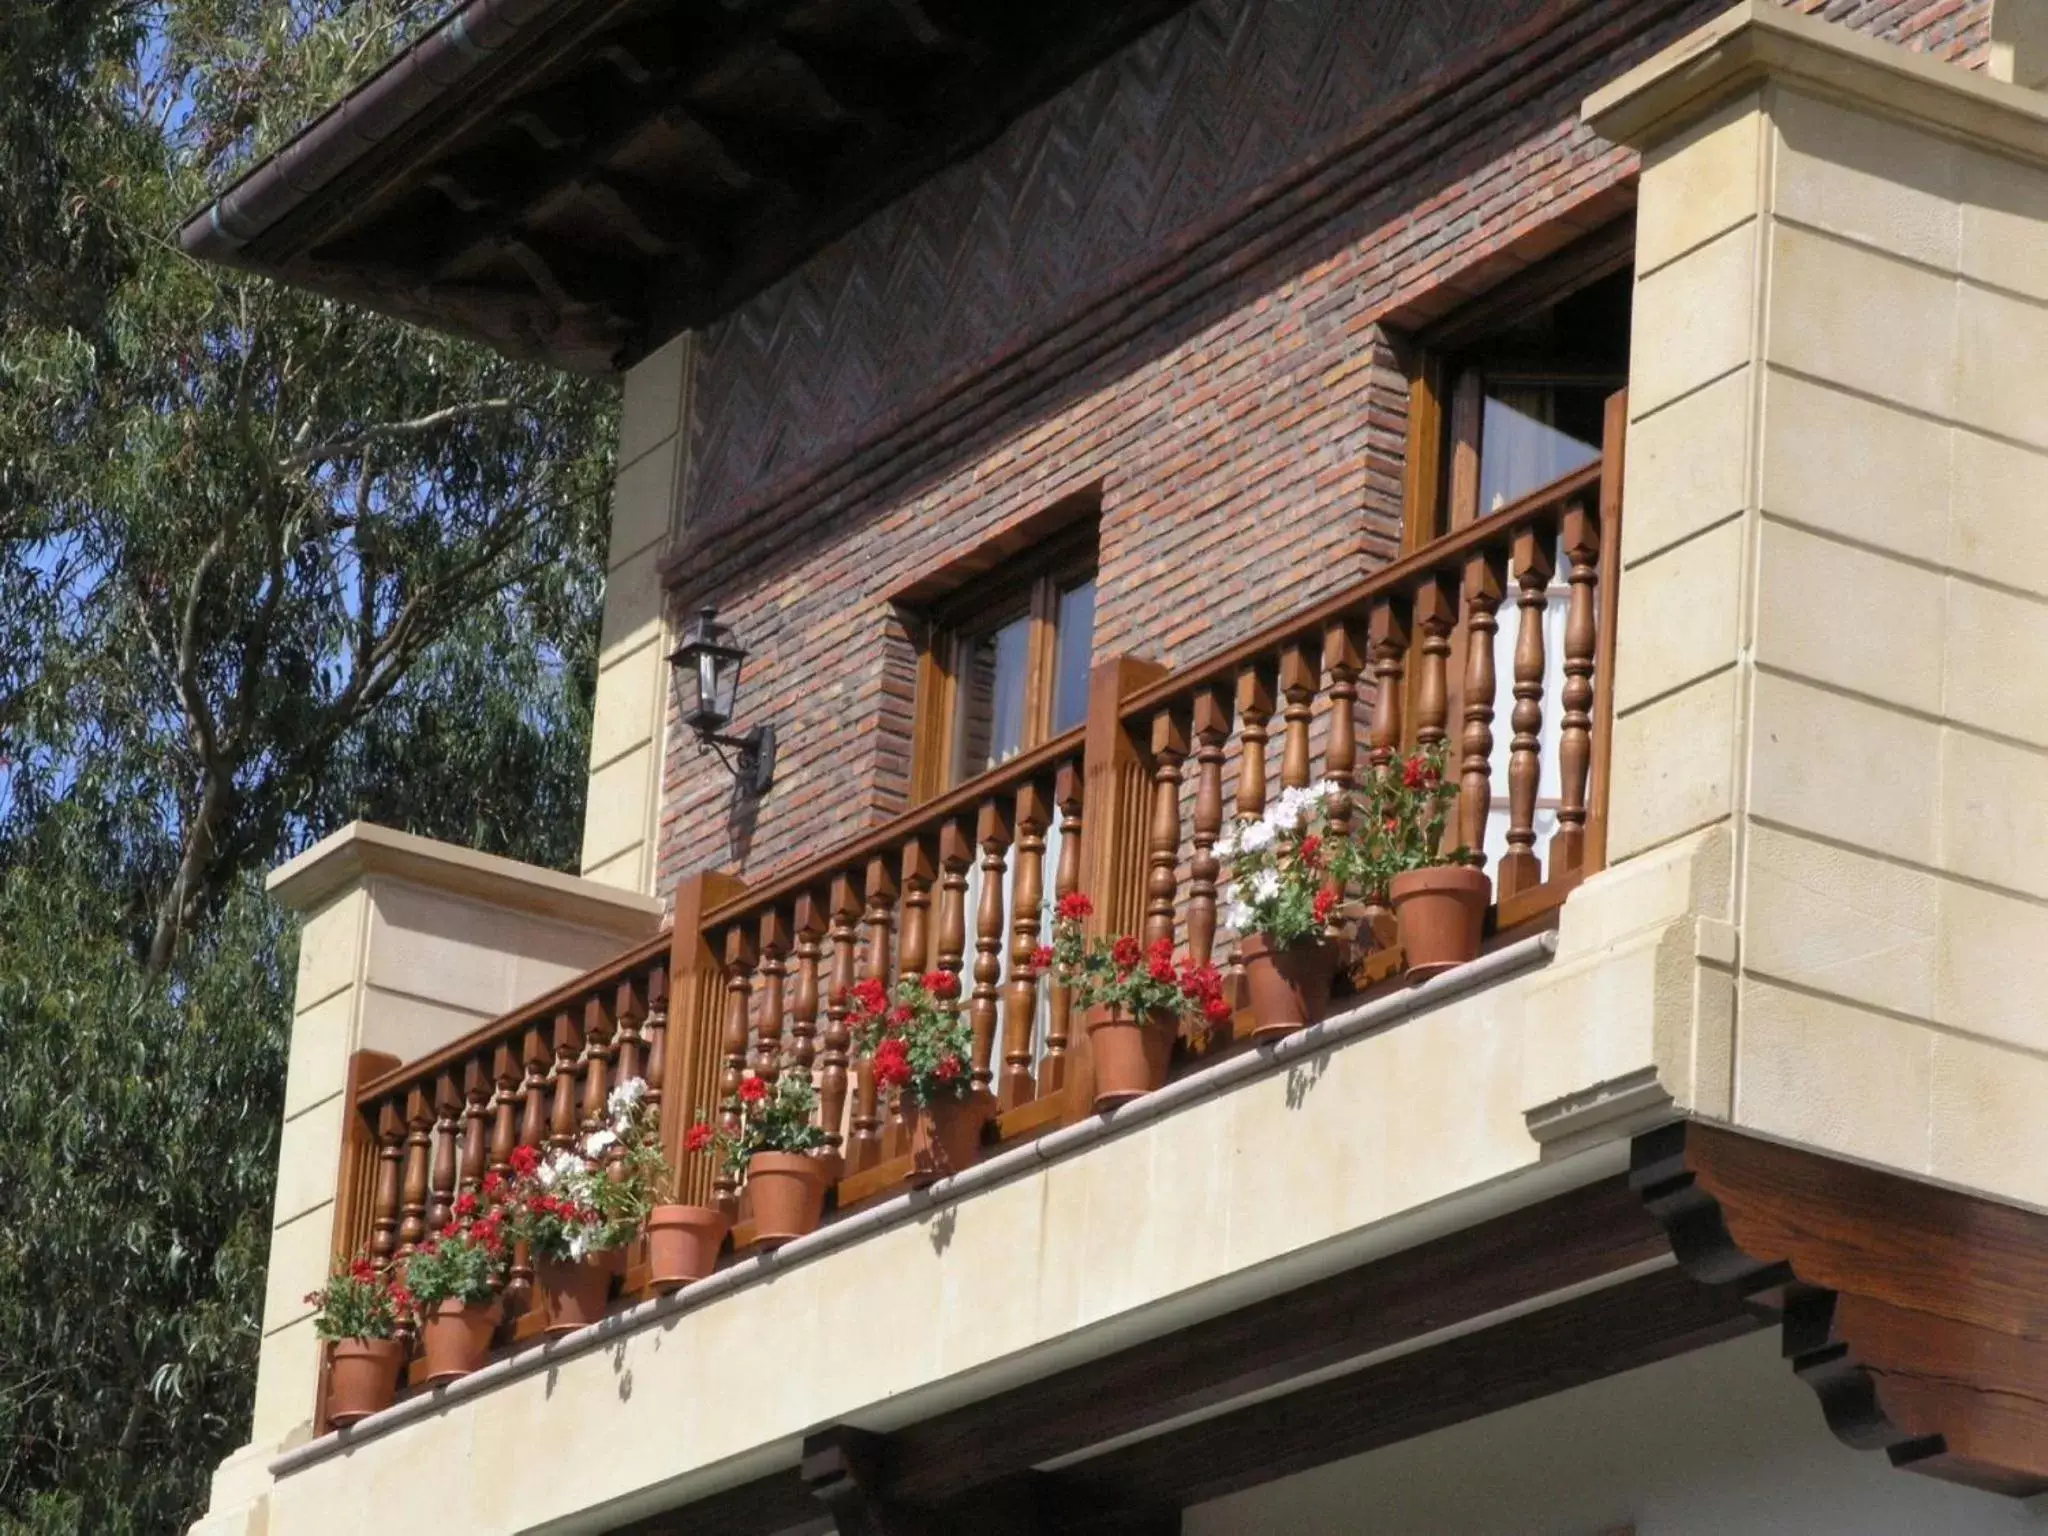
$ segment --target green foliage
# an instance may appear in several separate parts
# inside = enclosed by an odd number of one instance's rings
[[[367,1258],[359,1257],[335,1272],[324,1286],[306,1296],[305,1301],[315,1308],[314,1333],[322,1341],[372,1340],[393,1338],[412,1313],[412,1297],[394,1284],[389,1269],[380,1269]]]
[[[267,1248],[296,935],[259,889],[264,870],[356,815],[557,867],[574,866],[588,732],[616,393],[268,283],[192,264],[173,244],[180,221],[444,8],[427,0],[71,0],[0,6],[0,816],[0,1533],[180,1531],[203,1507],[211,1468],[246,1439]]]
[[[104,929],[101,894],[66,871],[63,840],[46,857],[15,865],[0,880],[0,1148],[0,1530],[109,1533],[171,1531],[192,1515],[209,1467],[245,1434],[255,1359],[284,1071],[282,1020],[289,1012],[296,935],[253,885],[232,892],[212,925],[161,978],[145,975],[120,937]]]

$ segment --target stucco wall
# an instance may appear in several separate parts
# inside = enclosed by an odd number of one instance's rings
[[[1731,82],[1707,115],[1685,66],[1618,86],[1603,99],[1630,139],[1643,145],[1615,750],[1638,777],[1616,780],[1612,827],[1617,853],[1725,823],[1736,851],[1731,916],[1741,935],[1728,1115],[1743,1127],[2015,1199],[2048,1205],[2048,987],[2036,962],[2048,938],[2048,582],[2037,554],[2048,440],[2048,98],[1874,48],[1833,29],[1785,24],[1769,34],[1791,52],[1786,69]]]

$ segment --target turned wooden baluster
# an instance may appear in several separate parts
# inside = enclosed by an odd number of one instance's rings
[[[1402,690],[1405,659],[1409,642],[1408,611],[1405,602],[1389,600],[1375,604],[1369,616],[1367,638],[1375,685],[1368,760],[1376,775],[1398,756],[1403,734]],[[1386,947],[1394,943],[1395,920],[1384,890],[1364,892],[1365,906],[1359,929],[1360,940],[1369,934],[1377,946]]]
[[[1157,712],[1151,721],[1150,744],[1153,766],[1151,811],[1147,832],[1147,898],[1143,938],[1148,946],[1163,940],[1170,946],[1174,938],[1178,863],[1181,838],[1180,812],[1182,771],[1189,749],[1188,721],[1183,706],[1170,706]],[[1303,751],[1306,751],[1306,720],[1302,724]],[[1290,759],[1292,748],[1290,721]]]
[[[985,1090],[993,1080],[992,1060],[998,1021],[998,1004],[1005,930],[1006,856],[1013,839],[1009,813],[999,801],[989,799],[980,808],[976,836],[982,851],[973,972],[974,983],[969,1010],[973,1034],[973,1087]]]
[[[1509,765],[1509,824],[1498,876],[1499,893],[1504,899],[1534,887],[1541,882],[1540,864],[1535,852],[1535,810],[1540,778],[1542,699],[1546,660],[1543,627],[1554,564],[1546,531],[1532,528],[1516,535],[1512,555],[1521,617],[1514,656],[1512,730]]]
[[[1054,791],[1060,819],[1060,843],[1054,887],[1056,901],[1080,890],[1084,805],[1084,774],[1081,764],[1070,762],[1059,768]],[[1071,1025],[1072,998],[1068,988],[1053,983],[1050,988],[1046,1042],[1039,1083],[1043,1094],[1055,1093],[1065,1086]]]
[[[489,1120],[493,1086],[491,1063],[482,1057],[472,1057],[462,1067],[464,1100],[462,1146],[458,1180],[459,1191],[474,1193],[480,1187],[488,1165]]]
[[[975,853],[972,837],[963,821],[951,820],[941,828],[939,843],[941,877],[938,907],[936,968],[960,977],[963,973],[967,936],[966,900]]]
[[[791,1008],[791,1069],[814,1078],[820,993],[820,965],[827,926],[828,902],[812,891],[798,897],[794,908],[795,926],[796,980]]]
[[[1324,636],[1323,667],[1328,679],[1329,723],[1324,755],[1326,779],[1335,785],[1325,810],[1333,837],[1344,838],[1351,829],[1357,765],[1357,709],[1358,685],[1365,668],[1365,645],[1358,625],[1339,619],[1327,626]]]
[[[1447,582],[1435,578],[1423,584],[1415,594],[1413,610],[1414,625],[1419,634],[1415,705],[1415,739],[1419,749],[1440,748],[1447,740],[1449,681],[1448,675],[1452,633],[1457,617],[1455,592]]]
[[[524,1077],[521,1092],[522,1103],[519,1145],[540,1148],[545,1144],[547,1130],[548,1076],[555,1058],[551,1037],[545,1026],[534,1024],[525,1031],[523,1046]]]
[[[1498,608],[1505,589],[1504,563],[1498,551],[1477,553],[1468,560],[1462,585],[1467,627],[1460,768],[1461,787],[1458,840],[1465,849],[1483,851],[1491,802],[1492,725],[1497,684],[1494,655]]]
[[[907,1150],[908,1127],[881,1098],[873,1074],[871,1050],[861,1050],[857,1061],[852,1132],[852,1166],[858,1172],[891,1153]],[[863,978],[877,981],[892,992],[897,978],[892,959],[892,939],[899,892],[894,862],[879,854],[868,861],[865,878],[867,901],[862,920],[867,935],[862,970]]]
[[[1270,719],[1274,711],[1275,689],[1271,668],[1259,663],[1248,664],[1241,671],[1236,685],[1236,712],[1240,722],[1240,761],[1235,810],[1241,820],[1254,820],[1263,815],[1267,797],[1266,761]]]
[[[583,1006],[583,1031],[586,1044],[583,1062],[583,1102],[581,1124],[586,1135],[607,1126],[609,1122],[609,1095],[612,1084],[611,1064],[612,1056],[613,1021],[601,997],[587,998]]]
[[[1263,815],[1267,797],[1266,760],[1270,720],[1275,708],[1275,676],[1270,665],[1253,661],[1241,669],[1236,684],[1236,712],[1239,722],[1240,757],[1235,809],[1239,821],[1254,821]],[[1239,974],[1241,934],[1233,934],[1232,948],[1226,960],[1235,975]]]
[[[493,1053],[492,1072],[495,1088],[492,1103],[492,1126],[489,1151],[489,1169],[503,1178],[509,1175],[512,1151],[518,1144],[518,1122],[520,1086],[523,1078],[523,1066],[516,1046],[508,1041],[498,1044]]]
[[[836,1155],[843,1145],[848,1085],[848,1068],[851,1039],[848,1021],[850,992],[857,978],[857,923],[864,904],[855,880],[843,874],[833,878],[829,896],[828,941],[831,957],[831,979],[827,993],[827,1019],[820,1073],[820,1113],[830,1152]]]
[[[378,1147],[376,1176],[374,1186],[369,1257],[381,1267],[387,1265],[395,1258],[398,1242],[402,1180],[407,1126],[399,1105],[387,1099],[378,1107],[376,1122]]]
[[[763,913],[759,925],[759,961],[757,978],[756,1073],[772,1086],[776,1082],[781,1068],[786,966],[791,940],[790,923],[778,907]]]
[[[620,980],[613,990],[611,1015],[615,1024],[613,1039],[614,1083],[622,1083],[637,1078],[645,1082],[644,1048],[640,1028],[644,1010],[642,999],[643,981],[637,977]]]
[[[428,1233],[438,1232],[448,1225],[459,1174],[461,1119],[464,1108],[464,1099],[459,1078],[455,1071],[447,1070],[436,1074],[432,1090],[433,1123],[431,1132],[429,1197],[425,1215]]]
[[[739,1093],[746,1074],[752,975],[757,959],[754,936],[737,923],[725,932],[723,957],[726,986],[726,1006],[722,1039],[722,1062],[719,1093],[721,1127],[731,1136],[739,1137],[742,1127]],[[738,1175],[727,1168],[721,1158],[714,1179],[714,1201],[730,1218],[737,1209]]]
[[[555,1148],[573,1148],[577,1140],[580,1117],[580,1079],[578,1069],[583,1043],[581,1030],[574,1016],[564,1009],[556,1014],[553,1023],[554,1066],[551,1073],[549,1143]]]
[[[651,969],[646,977],[645,1009],[638,1031],[644,1045],[642,1074],[647,1086],[647,1101],[656,1124],[660,1124],[666,1072],[668,1020],[667,1004],[669,980],[668,963],[664,960]]]
[[[1309,647],[1295,643],[1282,651],[1280,665],[1280,687],[1283,700],[1283,747],[1281,783],[1284,788],[1306,788],[1311,781],[1310,725],[1319,678],[1318,660]]]
[[[1051,823],[1051,807],[1043,784],[1031,783],[1018,788],[1014,814],[1016,838],[1011,895],[1011,965],[1004,1001],[1004,1055],[999,1097],[1005,1110],[1031,1101],[1034,1096],[1033,1047],[1037,1008],[1038,981],[1034,963],[1042,922],[1046,836]]]
[[[898,939],[897,968],[906,981],[921,978],[931,966],[931,926],[933,894],[937,871],[931,838],[922,836],[910,839],[903,850],[900,866],[902,902]]]
[[[1575,505],[1566,512],[1561,547],[1570,564],[1568,613],[1563,641],[1560,738],[1560,805],[1551,856],[1552,872],[1578,871],[1584,864],[1588,785],[1592,759],[1592,715],[1597,628],[1597,586],[1599,577],[1600,531],[1597,515]]]
[[[1190,867],[1190,895],[1186,918],[1188,952],[1195,964],[1209,963],[1213,953],[1220,862],[1214,851],[1223,820],[1222,766],[1231,725],[1230,701],[1220,687],[1199,690],[1193,702],[1192,719],[1196,765]]]
[[[408,1091],[405,1112],[406,1127],[404,1168],[401,1194],[396,1259],[402,1262],[426,1236],[425,1216],[427,1207],[431,1137],[436,1118],[431,1094],[425,1088],[417,1086]]]

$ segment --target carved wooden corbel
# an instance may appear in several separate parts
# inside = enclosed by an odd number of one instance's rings
[[[1682,1268],[1702,1283],[1727,1286],[1780,1320],[1786,1360],[1818,1397],[1831,1431],[1852,1448],[1885,1450],[1894,1465],[1994,1492],[2024,1497],[2048,1490],[2048,1218],[1698,1122],[1679,1122],[1636,1139],[1630,1182],[1663,1227]]]

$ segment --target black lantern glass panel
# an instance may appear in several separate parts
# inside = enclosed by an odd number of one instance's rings
[[[721,731],[734,717],[741,667],[748,653],[734,643],[732,629],[716,622],[715,610],[708,606],[699,610],[681,644],[670,658],[681,687],[680,709],[683,723],[701,737]]]

